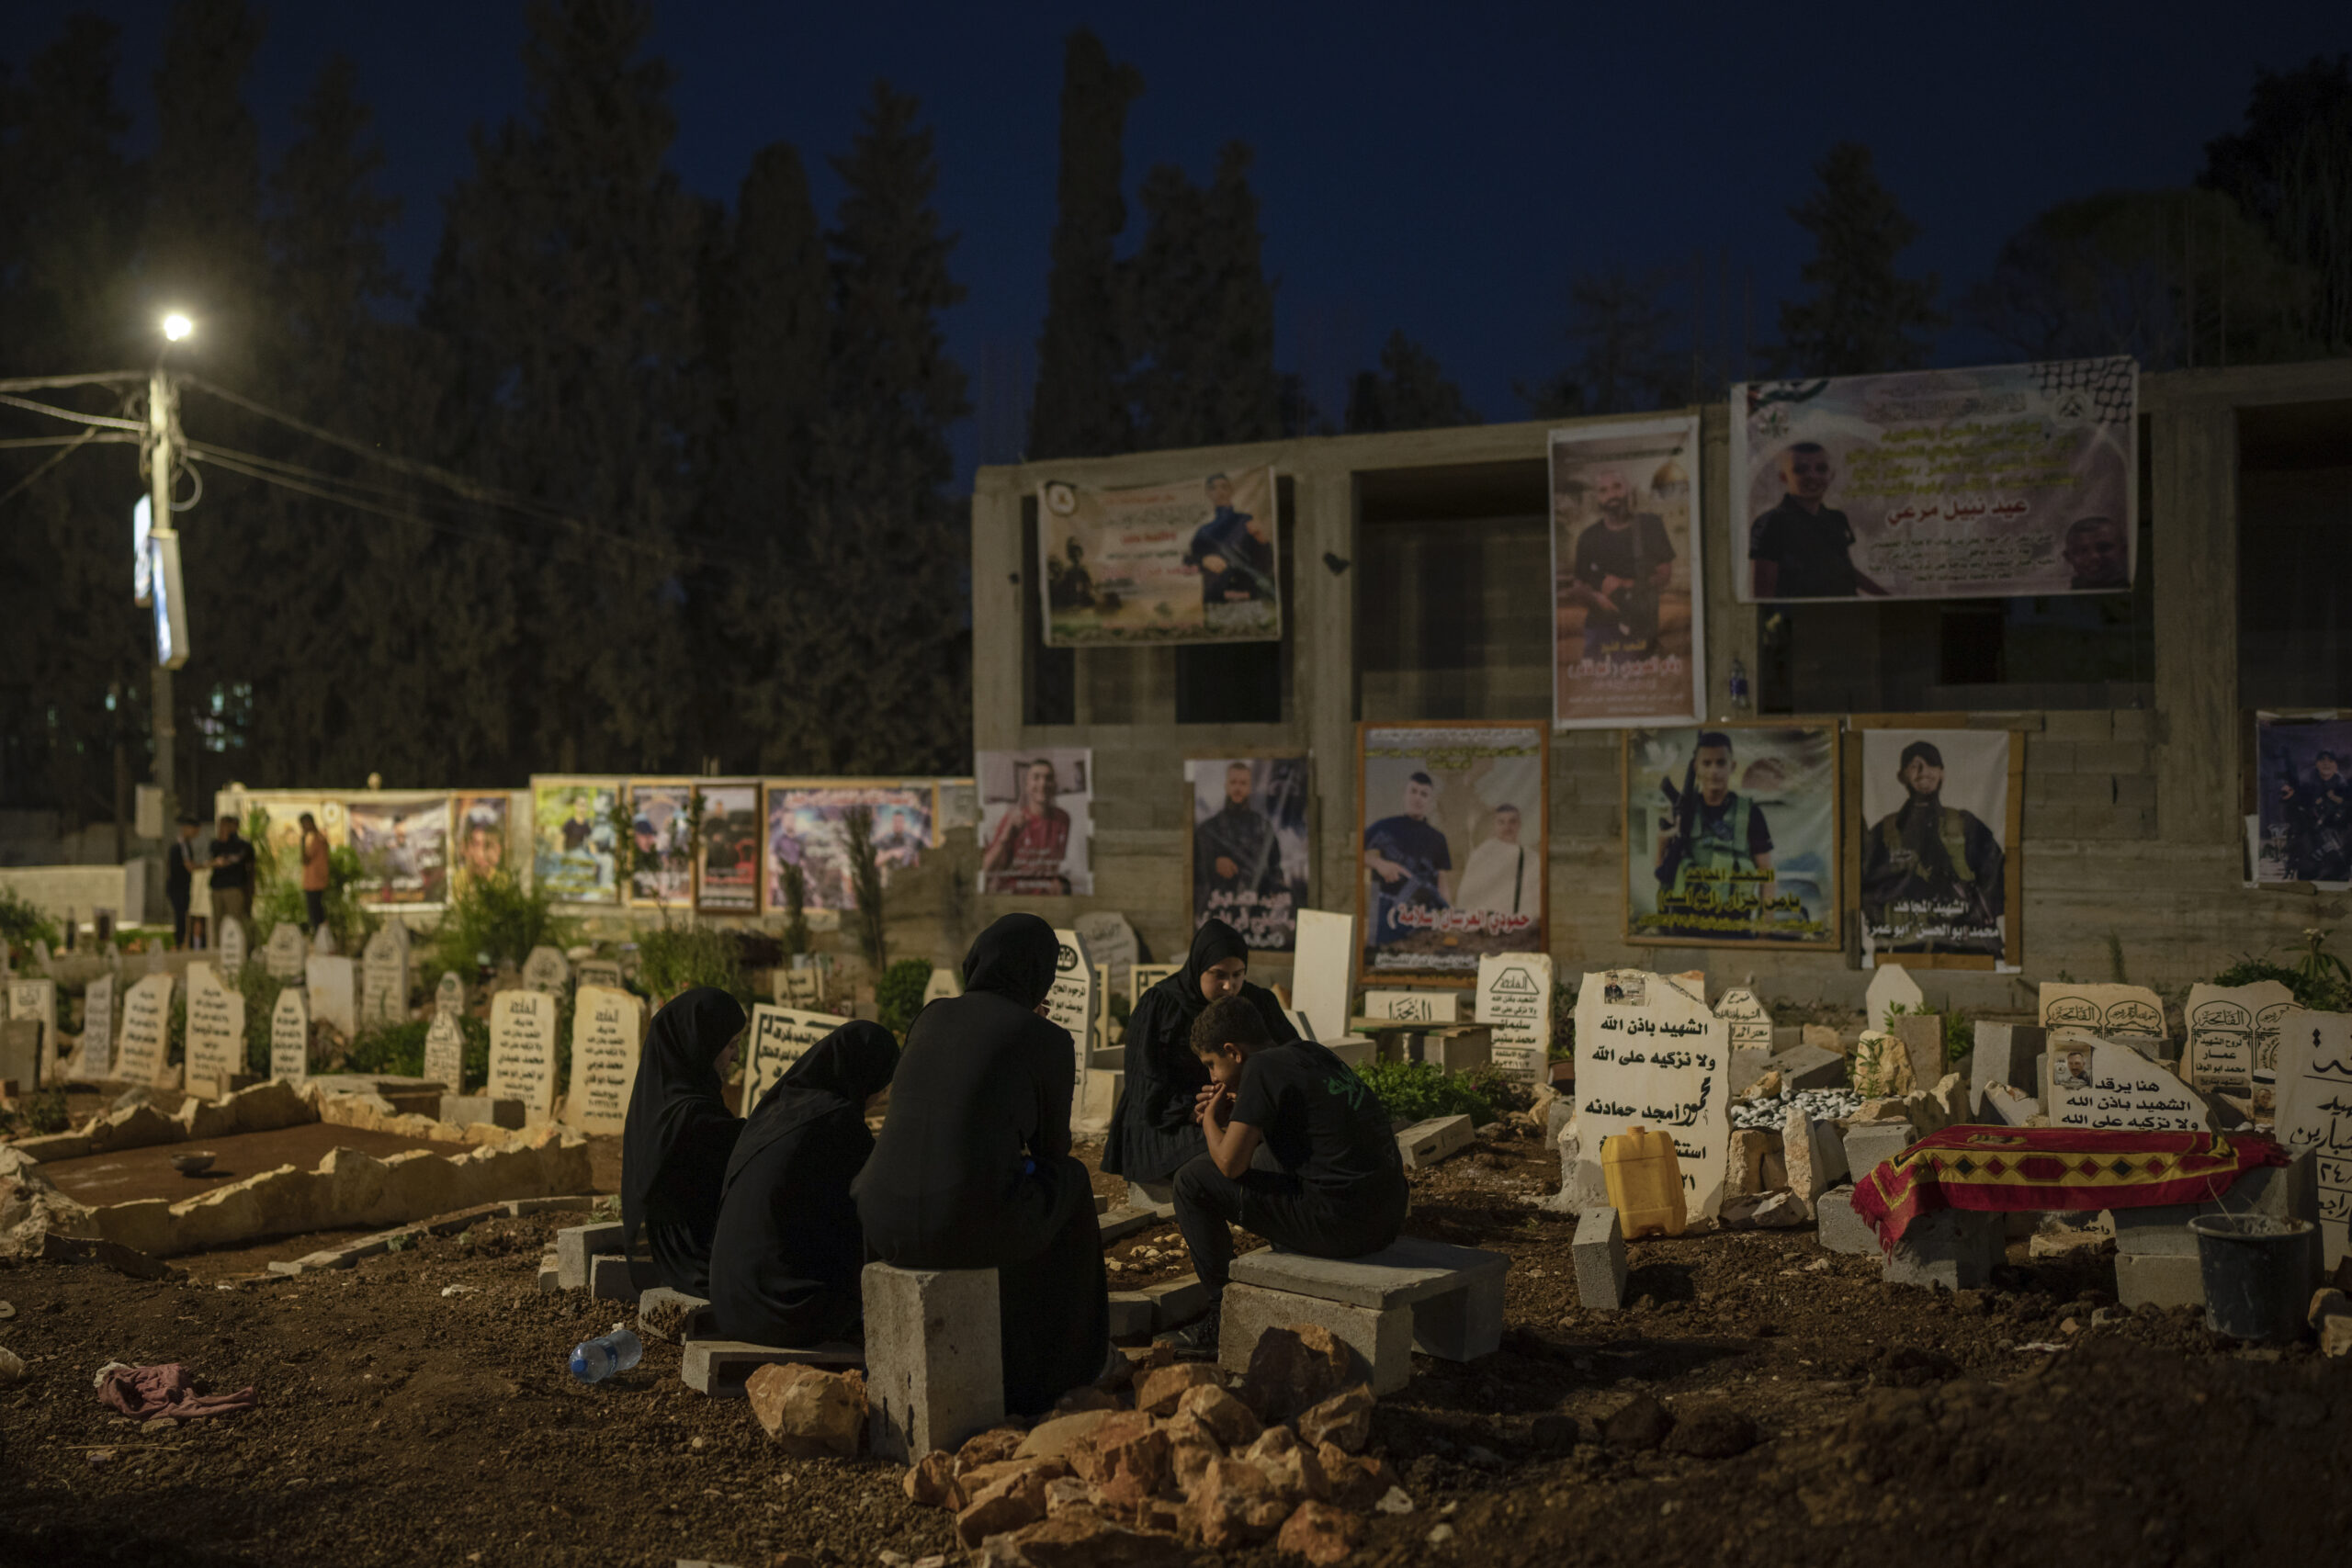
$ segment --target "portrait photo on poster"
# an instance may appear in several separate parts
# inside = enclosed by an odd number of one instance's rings
[[[2130,591],[2136,563],[2137,363],[2127,355],[2104,358],[1816,379],[1747,382],[1731,388],[1732,577],[1740,601],[2041,596]]]
[[[1860,746],[1857,888],[1864,954],[1915,962],[1937,955],[1964,955],[2013,965],[2021,960],[2010,896],[2017,871],[2013,823],[2012,732],[1997,729],[1922,729],[1898,727],[1858,729]]]
[[[612,816],[625,784],[618,779],[535,775],[532,781],[533,825],[533,874],[535,887],[559,903],[613,904],[620,900]]]
[[[2352,718],[2332,712],[2311,715],[2258,712],[2256,716],[2256,885],[2312,884],[2334,891],[2352,883]]]
[[[1840,947],[1838,734],[1835,724],[1752,722],[1629,729],[1624,733],[1625,941],[1635,943],[1832,949]]]
[[[699,785],[703,807],[696,871],[695,906],[701,911],[718,913],[756,913],[759,908],[761,852],[763,835],[760,814],[760,787],[755,781],[702,781]]]
[[[1697,484],[1699,422],[1693,415],[1554,430],[1548,441],[1554,581],[1554,724],[1561,728],[1670,723],[1703,714],[1703,640],[1696,586],[1702,581]]]
[[[628,903],[642,907],[686,907],[693,903],[695,872],[692,832],[695,781],[689,779],[644,779],[629,781],[628,793],[631,832]]]
[[[447,897],[449,798],[446,794],[415,796],[370,795],[348,801],[348,843],[360,863],[361,875],[354,886],[362,903],[372,905],[439,906]]]
[[[451,892],[460,895],[474,884],[489,881],[508,871],[509,828],[514,817],[511,795],[505,791],[479,791],[456,794],[451,798],[451,818],[456,842],[450,866]]]
[[[1271,466],[1189,475],[1159,484],[1111,489],[1048,479],[1038,490],[1038,587],[1043,598],[1045,641],[1056,647],[1277,640],[1283,634],[1277,480]]]
[[[981,893],[994,895],[1087,896],[1094,892],[1091,863],[1092,761],[1091,749],[1043,748],[1023,750],[980,751],[976,760],[981,807],[979,831]]]
[[[894,873],[918,864],[924,851],[935,843],[937,787],[932,781],[784,779],[766,784],[765,888],[769,911],[789,908],[785,867],[797,864],[802,872],[804,908],[844,911],[854,908],[848,814],[861,806],[872,813],[872,840],[886,890]]]
[[[1361,970],[1365,980],[1444,980],[1474,977],[1484,954],[1544,950],[1546,928],[1549,733],[1541,724],[1464,721],[1412,725],[1359,725],[1358,820],[1363,823],[1357,875]]]
[[[1190,797],[1188,868],[1193,930],[1213,917],[1233,926],[1253,951],[1291,952],[1296,947],[1297,911],[1307,904],[1309,885],[1309,762],[1305,756],[1222,756],[1188,759],[1183,767]]]

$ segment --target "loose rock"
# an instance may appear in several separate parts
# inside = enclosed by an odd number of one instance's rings
[[[753,1416],[785,1452],[796,1458],[833,1457],[854,1458],[863,1446],[868,1420],[863,1376],[855,1371],[833,1373],[803,1365],[783,1364],[760,1367],[747,1379],[746,1389]]]
[[[1673,1429],[1665,1438],[1665,1451],[1707,1460],[1720,1460],[1734,1457],[1753,1448],[1758,1440],[1757,1427],[1749,1416],[1716,1401],[1685,1404],[1677,1416]]]
[[[1374,1398],[1368,1385],[1358,1384],[1302,1412],[1297,1420],[1298,1434],[1305,1442],[1317,1445],[1329,1441],[1350,1452],[1359,1452],[1369,1438]]]
[[[1644,1450],[1656,1449],[1666,1439],[1676,1419],[1656,1397],[1638,1393],[1602,1421],[1600,1427],[1603,1438],[1612,1446]]]
[[[1338,1562],[1350,1554],[1362,1541],[1363,1530],[1363,1519],[1325,1503],[1311,1501],[1301,1504],[1284,1522],[1276,1539],[1278,1550],[1299,1556],[1313,1564],[1327,1565]]]

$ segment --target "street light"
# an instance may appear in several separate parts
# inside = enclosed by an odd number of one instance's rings
[[[189,317],[180,312],[175,311],[165,315],[162,320],[161,328],[164,336],[169,342],[175,343],[185,340],[192,334],[193,323]]]

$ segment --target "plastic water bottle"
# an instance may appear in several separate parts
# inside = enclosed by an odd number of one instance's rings
[[[569,1365],[573,1375],[582,1382],[594,1383],[638,1366],[642,1355],[642,1345],[638,1336],[626,1327],[617,1325],[609,1333],[581,1343],[571,1353]]]

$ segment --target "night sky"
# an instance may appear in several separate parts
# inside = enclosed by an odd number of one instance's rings
[[[674,165],[693,190],[730,199],[755,148],[780,138],[798,145],[816,176],[821,215],[839,193],[822,156],[842,151],[875,76],[918,95],[941,142],[941,210],[962,237],[953,265],[971,294],[947,322],[985,415],[958,432],[964,459],[1012,457],[1046,289],[1063,36],[1082,22],[1147,78],[1125,143],[1130,194],[1149,164],[1172,160],[1204,178],[1221,142],[1238,137],[1254,146],[1268,274],[1278,280],[1279,363],[1306,373],[1319,406],[1336,418],[1345,374],[1369,362],[1392,326],[1427,344],[1489,420],[1525,417],[1511,385],[1560,368],[1566,278],[1608,263],[1682,267],[1707,256],[1711,320],[1724,251],[1730,252],[1732,369],[1746,334],[1742,299],[1752,277],[1756,340],[1770,339],[1777,299],[1794,290],[1807,244],[1785,211],[1807,194],[1812,163],[1837,139],[1863,139],[1924,237],[1904,259],[1944,277],[1943,304],[1987,269],[2003,239],[2046,205],[2102,189],[2180,185],[2195,175],[2206,140],[2237,127],[2254,74],[2352,49],[2352,6],[2298,2],[2226,7],[2079,6],[1540,6],[1340,5],[1102,6],[660,5],[653,45],[676,72]],[[413,286],[423,283],[447,190],[469,168],[469,128],[522,109],[519,0],[407,0],[399,6],[275,5],[249,95],[272,151],[288,137],[293,108],[331,51],[356,56],[404,209],[395,250]],[[122,2],[89,6],[126,25],[123,95],[151,139],[150,85],[167,5]],[[1939,344],[1943,363],[2007,356],[1958,329]],[[12,61],[49,40],[54,14],[6,45]]]

